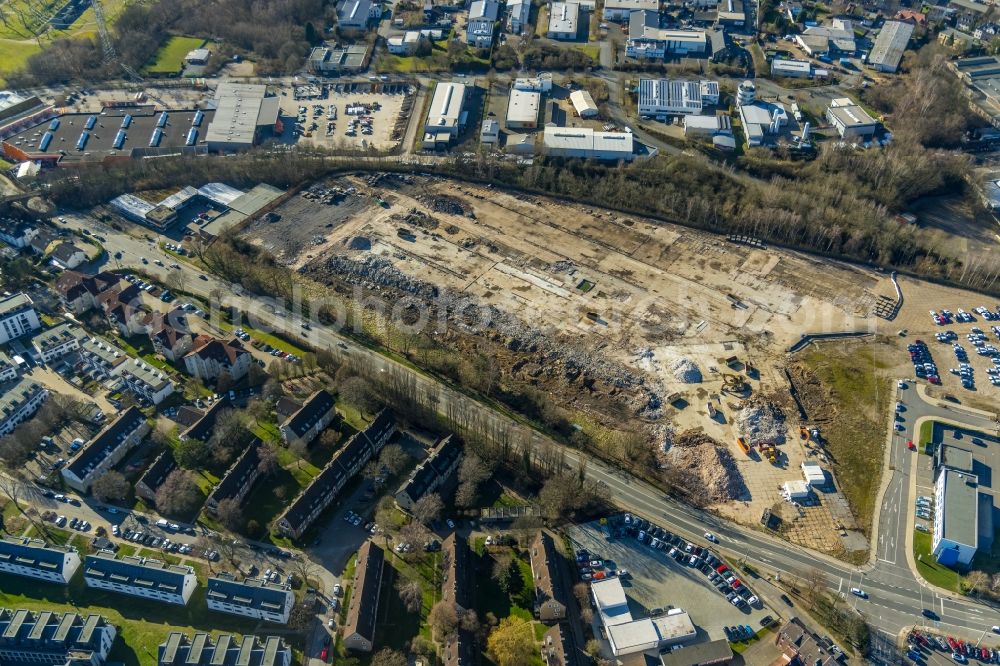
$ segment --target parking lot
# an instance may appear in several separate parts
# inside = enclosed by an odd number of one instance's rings
[[[701,570],[678,562],[668,554],[669,550],[652,548],[632,536],[625,535],[608,540],[597,524],[592,523],[571,528],[568,533],[574,549],[585,549],[593,555],[601,556],[607,569],[625,570],[629,573],[621,578],[633,617],[643,617],[652,611],[667,610],[677,607],[687,611],[698,630],[698,641],[728,638],[724,627],[748,625],[755,631],[760,629],[762,619],[769,615],[777,617],[777,613],[758,602],[753,607],[745,603],[742,609],[734,607]]]
[[[416,91],[414,85],[385,82],[347,82],[343,83],[303,86],[295,87],[291,93],[283,92],[281,99],[281,112],[285,127],[281,138],[283,142],[329,148],[365,147],[385,151],[397,146],[405,134]]]
[[[947,389],[993,395],[1000,389],[1000,349],[997,345],[1000,335],[1000,312],[980,305],[966,310],[958,308],[953,312],[946,309],[928,311],[928,322],[937,327],[933,334],[933,340],[914,340],[907,345],[915,376]]]

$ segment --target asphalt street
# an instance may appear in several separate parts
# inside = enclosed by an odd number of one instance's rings
[[[720,535],[722,550],[732,557],[744,557],[766,571],[803,578],[814,570],[823,572],[831,589],[846,595],[851,586],[864,587],[870,599],[856,601],[857,608],[875,627],[894,635],[909,626],[926,624],[922,609],[931,609],[940,616],[939,630],[957,636],[978,635],[984,627],[1000,623],[1000,611],[977,602],[941,595],[916,579],[908,565],[905,553],[909,523],[909,484],[914,452],[906,450],[906,440],[915,438],[912,425],[923,415],[954,419],[974,428],[996,429],[990,418],[963,413],[961,406],[923,401],[911,383],[898,393],[907,406],[903,431],[896,432],[891,439],[889,481],[880,512],[876,563],[858,568],[804,548],[790,547],[788,543],[762,532],[732,524],[665,496],[661,491],[587,455],[587,475],[607,485],[611,502],[699,541],[706,530]],[[329,327],[314,322],[308,339],[313,345],[361,362],[375,371],[390,372],[411,381],[421,397],[434,396],[440,414],[452,416],[459,413],[490,425],[492,432],[507,431],[540,443],[546,438],[509,417],[440,382],[358,344]],[[215,290],[222,295],[223,305],[253,314],[259,322],[269,322],[274,332],[301,337],[301,323],[291,316],[275,317],[265,306],[274,309],[268,299],[248,296],[210,275],[200,280],[201,271],[182,261],[180,270],[189,275],[184,289],[205,299]],[[177,260],[161,252],[155,244],[114,231],[91,218],[67,215],[68,227],[86,228],[105,237],[105,248],[112,254],[122,251],[121,267],[136,266],[162,278],[170,270],[151,263],[156,257],[169,264]],[[566,448],[567,463],[575,469],[579,453]],[[140,263],[143,255],[151,261],[147,266]]]

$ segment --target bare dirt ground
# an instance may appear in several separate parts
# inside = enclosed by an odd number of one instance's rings
[[[905,302],[895,322],[879,319],[872,313],[878,296],[896,297],[886,273],[792,252],[737,244],[707,233],[567,203],[432,178],[387,176],[372,185],[370,179],[346,178],[321,184],[358,190],[342,204],[326,205],[295,198],[277,211],[283,217],[275,224],[258,223],[246,230],[249,239],[271,249],[280,259],[319,283],[363,284],[412,296],[451,294],[501,313],[518,327],[493,327],[473,345],[454,344],[459,354],[488,347],[501,366],[502,380],[537,386],[568,410],[576,422],[615,429],[631,423],[655,434],[653,445],[659,450],[672,433],[699,432],[729,452],[718,459],[742,476],[729,500],[712,503],[714,509],[748,523],[757,523],[764,509],[778,508],[784,515],[790,540],[834,553],[864,548],[864,539],[838,486],[818,494],[812,506],[793,507],[783,502],[778,491],[786,481],[802,479],[801,463],[819,453],[798,435],[800,422],[784,372],[792,361],[786,351],[803,333],[853,331],[881,333],[872,355],[871,372],[907,377],[906,339],[894,336],[898,328],[910,328],[910,338],[934,333],[927,308],[971,309],[983,299],[954,289],[902,279]],[[739,449],[734,423],[747,398],[764,395],[784,413],[787,436],[778,443],[775,464]],[[725,383],[736,376],[747,386],[741,391],[726,389]],[[606,405],[624,401],[633,411],[625,416]],[[980,392],[994,391],[983,373]],[[621,400],[628,393],[642,393],[643,399]]]

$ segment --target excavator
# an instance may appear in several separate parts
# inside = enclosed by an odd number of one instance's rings
[[[724,381],[723,391],[738,394],[742,394],[748,389],[748,384],[741,375],[726,373],[722,373],[722,377]]]

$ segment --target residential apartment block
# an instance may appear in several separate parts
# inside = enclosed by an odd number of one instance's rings
[[[374,648],[374,637],[384,558],[384,551],[370,540],[364,542],[359,549],[347,618],[343,633],[343,641],[346,649],[362,652],[372,652]]]
[[[242,581],[229,574],[221,573],[208,579],[206,599],[209,610],[282,624],[287,624],[291,610],[295,602],[295,598],[290,586],[272,583],[263,578],[248,578]]]
[[[11,381],[15,380],[18,376],[19,372],[17,364],[6,354],[4,352],[0,352],[0,383]]]
[[[253,635],[245,635],[241,639],[229,634],[223,634],[215,638],[205,633],[197,633],[191,638],[179,632],[172,632],[157,650],[157,666],[292,666],[292,651],[280,637],[270,636],[261,638]]]
[[[18,425],[34,415],[48,396],[48,391],[37,381],[27,378],[20,378],[0,395],[0,436],[10,434]]]
[[[412,511],[414,504],[424,496],[436,492],[450,482],[461,461],[462,455],[462,450],[457,440],[450,435],[441,441],[435,449],[431,451],[427,458],[416,467],[403,487],[396,493],[395,498],[397,505],[405,511]]]
[[[0,299],[0,345],[28,334],[41,328],[41,324],[30,297],[23,293],[18,293]]]
[[[288,447],[298,444],[306,446],[310,445],[320,433],[333,422],[336,416],[334,397],[325,390],[319,390],[312,394],[305,402],[300,409],[290,416],[280,427],[283,440]]]
[[[118,374],[129,390],[139,397],[155,405],[160,403],[174,392],[174,384],[163,370],[154,367],[144,360],[129,358],[119,369]]]
[[[41,540],[22,537],[7,536],[0,541],[0,572],[67,585],[81,565],[81,559],[76,548],[68,546],[50,545]]]
[[[554,541],[548,533],[540,530],[530,548],[530,561],[535,592],[534,612],[537,618],[543,622],[557,622],[566,619],[567,608],[563,586],[562,572]]]
[[[33,611],[21,609],[0,609],[0,664],[15,666],[34,664],[49,664],[57,666],[104,666],[118,631],[102,616],[94,614],[81,615],[74,612],[58,613],[50,611]]]
[[[241,505],[251,491],[261,475],[260,462],[260,446],[264,445],[256,437],[254,440],[225,473],[219,483],[212,491],[206,500],[205,507],[214,514],[218,509],[220,503],[226,500],[233,500]]]
[[[178,467],[169,447],[158,455],[135,484],[135,493],[149,502],[155,502],[156,492],[165,481],[168,475]]]
[[[155,601],[177,605],[186,605],[197,585],[195,570],[187,565],[169,565],[161,561],[134,556],[127,556],[117,560],[115,554],[108,551],[100,551],[95,554],[86,556],[84,564],[84,581],[88,587],[102,589],[141,598],[148,601]]]
[[[252,355],[244,349],[238,340],[226,341],[199,336],[195,341],[192,350],[183,357],[187,373],[204,381],[216,380],[223,372],[228,373],[233,381],[239,381],[248,373]]]
[[[51,328],[38,332],[32,337],[31,344],[36,362],[47,364],[59,359],[68,353],[78,350],[82,341],[87,339],[86,333],[74,324],[67,322],[62,322]]]
[[[62,475],[68,485],[81,492],[88,492],[93,481],[106,472],[123,459],[127,452],[139,444],[150,430],[149,422],[139,409],[133,406],[129,408],[80,449],[77,453],[62,470]]]
[[[355,434],[296,498],[278,519],[278,527],[284,533],[295,538],[301,537],[318,516],[330,505],[347,482],[362,469],[367,462],[384,447],[395,430],[394,417],[389,410],[383,409],[365,429]]]

